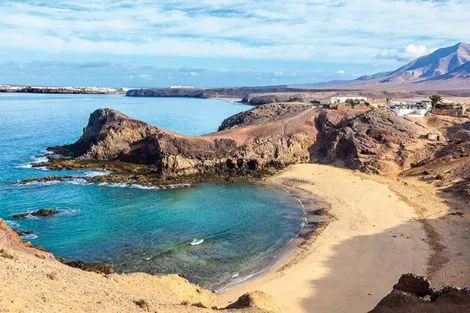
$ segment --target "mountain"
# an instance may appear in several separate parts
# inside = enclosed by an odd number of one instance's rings
[[[470,44],[462,43],[458,43],[458,44],[450,47],[439,49],[428,55],[419,58],[405,65],[394,71],[379,78],[380,83],[407,82],[417,82],[429,79],[434,79],[446,74],[470,61]]]
[[[416,59],[405,65],[393,71],[373,74],[360,77],[354,80],[338,83],[327,83],[319,85],[311,85],[311,88],[315,88],[354,89],[368,90],[375,89],[387,89],[408,91],[427,90],[454,90],[470,90],[470,44],[466,43],[459,43],[453,46],[439,49],[429,54]]]

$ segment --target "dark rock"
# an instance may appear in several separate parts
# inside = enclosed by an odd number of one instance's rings
[[[357,111],[317,109],[305,104],[292,104],[276,103],[258,107],[225,120],[221,126],[222,131],[199,137],[176,134],[130,118],[119,112],[111,109],[99,109],[91,114],[88,124],[79,140],[73,144],[54,148],[59,151],[67,151],[73,159],[49,160],[48,164],[54,168],[87,168],[94,165],[114,173],[103,178],[92,178],[96,183],[100,180],[117,182],[128,181],[146,185],[185,179],[192,181],[214,177],[259,177],[276,171],[292,164],[314,161],[322,163],[339,164],[349,168],[375,173],[405,169],[422,158],[421,152],[410,152],[408,147],[419,142],[419,126],[386,110]]]
[[[133,89],[127,91],[126,96],[135,97],[175,97],[198,98],[242,98],[246,97],[250,94],[256,93],[279,92],[296,92],[309,91],[307,90],[291,88],[287,86],[266,86],[264,87],[244,87],[203,89],[195,88],[155,88]]]
[[[308,104],[275,103],[268,104],[259,106],[247,111],[239,113],[224,120],[219,128],[219,131],[231,128],[264,123],[276,121],[284,118],[291,117],[301,112],[312,108],[312,106]]]
[[[430,282],[423,277],[415,275],[410,273],[411,274],[406,274],[401,276],[397,284],[393,285],[393,289],[417,295],[419,297],[423,297],[427,295],[431,295],[432,291],[430,287]]]
[[[401,277],[399,282],[394,287],[391,293],[381,300],[377,305],[370,313],[457,313],[470,313],[470,291],[468,288],[462,289],[454,287],[446,287],[438,291],[432,291],[428,281],[422,277],[411,274],[406,274]]]
[[[104,274],[110,274],[115,273],[114,267],[111,265],[103,263],[89,263],[79,260],[70,260],[63,258],[59,258],[58,260],[62,263],[71,267],[77,268],[86,271]]]
[[[251,308],[255,308],[263,310],[270,312],[280,312],[279,307],[275,303],[272,297],[260,291],[253,291],[255,292],[250,292],[243,295],[235,302],[226,307],[226,309],[236,309]]]
[[[16,229],[12,229],[19,235],[17,236],[24,236],[33,234],[33,231],[27,230],[23,231],[25,230]]]
[[[61,212],[59,210],[47,209],[40,209],[40,210],[33,212],[27,213],[23,213],[12,215],[12,217],[18,219],[22,219],[26,218],[30,216],[41,217],[47,217],[55,215]]]

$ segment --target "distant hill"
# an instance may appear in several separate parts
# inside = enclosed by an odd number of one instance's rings
[[[439,49],[432,53],[418,58],[394,71],[386,72],[363,76],[357,79],[340,83],[336,82],[321,84],[321,87],[330,86],[335,88],[356,89],[384,89],[382,88],[409,90],[470,90],[470,44],[466,43],[459,43],[453,46]],[[318,88],[318,85],[312,85],[313,88]]]

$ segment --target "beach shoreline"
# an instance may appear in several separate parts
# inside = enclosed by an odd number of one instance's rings
[[[260,290],[274,297],[277,301],[283,312],[368,312],[388,293],[401,274],[411,272],[430,277],[433,283],[439,286],[447,281],[449,271],[456,273],[463,270],[464,264],[453,264],[442,254],[454,252],[439,239],[450,235],[451,225],[445,225],[450,208],[447,201],[438,195],[436,188],[415,178],[399,177],[389,178],[376,175],[369,175],[345,169],[315,164],[294,165],[274,176],[266,179],[267,184],[287,187],[291,190],[302,190],[305,199],[322,199],[330,206],[327,212],[328,220],[291,254],[261,275],[220,294],[219,306],[227,304],[243,293]],[[454,274],[456,284],[465,286],[470,280],[469,276],[459,277]],[[470,251],[463,251],[462,257],[470,256]],[[433,226],[435,222],[441,223],[440,228]],[[439,275],[440,268],[447,275]]]

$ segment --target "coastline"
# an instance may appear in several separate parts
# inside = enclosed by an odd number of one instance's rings
[[[329,205],[316,196],[312,197],[312,194],[297,188],[295,180],[288,180],[276,181],[268,179],[270,181],[252,182],[269,188],[273,188],[291,198],[301,205],[297,208],[302,210],[303,214],[302,218],[303,222],[298,231],[291,240],[268,256],[264,261],[257,264],[252,264],[255,271],[247,275],[235,278],[222,284],[218,287],[214,289],[214,293],[221,294],[226,293],[233,289],[248,283],[273,271],[276,271],[285,266],[287,266],[292,262],[299,259],[305,250],[304,246],[314,239],[328,224],[333,217],[329,214]]]
[[[260,290],[274,297],[283,312],[368,312],[388,293],[402,273],[412,272],[430,277],[434,285],[439,286],[448,280],[449,272],[459,273],[466,265],[463,260],[470,255],[470,249],[463,251],[460,262],[443,263],[445,249],[452,249],[437,237],[451,236],[452,225],[439,229],[431,225],[434,221],[445,222],[449,211],[448,202],[439,197],[435,188],[414,178],[391,178],[369,175],[335,167],[315,164],[305,164],[293,166],[265,181],[269,184],[285,186],[306,192],[308,197],[315,199],[319,196],[331,206],[328,212],[329,220],[293,252],[263,274],[220,294],[219,305],[224,305],[235,300],[237,295],[256,290]],[[455,284],[468,285],[469,275],[455,276]],[[442,276],[433,264],[440,261]]]
[[[242,294],[260,291],[276,300],[281,312],[368,312],[388,293],[395,282],[404,273],[410,272],[430,276],[433,286],[439,287],[446,283],[468,285],[470,273],[466,268],[470,254],[467,235],[468,218],[452,215],[456,199],[443,199],[434,187],[415,178],[401,177],[388,178],[325,165],[302,164],[292,166],[274,176],[265,179],[264,184],[286,190],[294,197],[301,201],[308,217],[323,219],[313,232],[298,240],[296,248],[280,259],[268,270],[220,294],[209,296],[219,309],[235,301]],[[102,275],[71,268],[53,260],[39,262],[37,258],[48,258],[47,254],[38,256],[35,249],[29,248],[34,255],[28,256],[15,250],[12,261],[21,266],[21,270],[12,272],[10,267],[0,268],[0,272],[13,278],[16,283],[9,287],[11,292],[25,288],[26,281],[31,281],[33,275],[36,286],[42,285],[40,291],[32,287],[27,288],[32,296],[19,297],[13,307],[33,306],[41,299],[50,310],[61,308],[71,301],[90,305],[94,301],[94,306],[102,311],[112,311],[108,301],[100,302],[102,298],[119,297],[130,292],[144,298],[155,299],[153,293],[143,292],[139,287],[143,282],[151,289],[158,285],[158,293],[163,292],[162,282],[177,279],[172,285],[182,285],[173,303],[187,303],[180,291],[189,288],[194,295],[201,292],[174,275],[160,277],[142,273]],[[70,286],[71,282],[75,286],[80,286],[79,290],[55,291],[53,300],[43,294],[51,285]],[[112,305],[125,305],[129,311],[134,311],[127,296]],[[451,246],[454,238],[459,231],[462,237],[458,240],[462,246]],[[461,252],[458,257],[435,264],[450,254],[454,255],[457,251]],[[100,291],[111,283],[114,289],[105,295]],[[82,293],[96,290],[92,300]],[[192,295],[189,303],[198,303],[199,298]],[[89,287],[82,286],[82,280],[86,280]],[[320,210],[324,213],[320,216],[318,203],[323,204]],[[181,306],[179,312],[187,312]],[[19,264],[17,258],[23,259]]]

